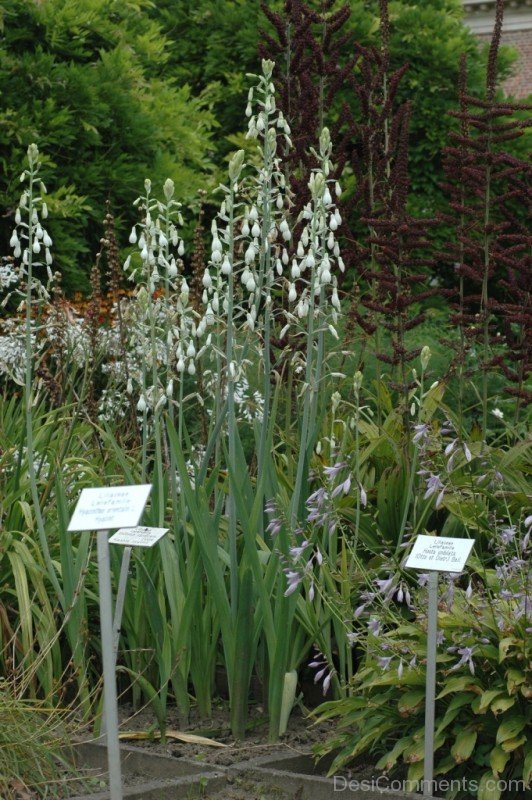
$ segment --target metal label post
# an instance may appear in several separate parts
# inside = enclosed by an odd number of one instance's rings
[[[434,748],[437,646],[438,585],[439,571],[458,573],[462,571],[473,546],[475,540],[418,535],[412,549],[405,563],[405,567],[428,572],[428,613],[426,673],[425,725],[424,736],[424,763],[423,796],[432,799],[434,789]]]
[[[433,791],[434,759],[435,700],[436,688],[437,631],[438,595],[438,583],[439,573],[435,571],[428,574],[428,622],[426,668],[425,731],[423,797],[432,797]]]
[[[83,489],[68,527],[71,532],[92,530],[97,532],[97,542],[100,620],[103,674],[104,726],[108,760],[110,800],[123,800],[119,738],[116,677],[116,649],[117,637],[114,631],[109,541],[109,529],[137,525],[151,490],[151,485],[144,484],[139,486],[97,487]],[[123,565],[117,601],[115,624],[120,629],[129,558],[129,554]]]
[[[105,732],[108,758],[110,794],[111,800],[123,800],[122,786],[119,739],[118,732],[118,722],[116,676],[115,670],[116,662],[114,643],[112,609],[112,594],[109,549],[109,531],[99,531],[97,538],[99,585],[100,618],[103,670]]]

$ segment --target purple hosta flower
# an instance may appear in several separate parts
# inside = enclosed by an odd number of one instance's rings
[[[474,664],[472,658],[473,653],[474,649],[470,647],[463,647],[458,649],[458,653],[461,657],[459,661],[452,667],[451,666],[451,671],[457,670],[464,665],[468,665],[470,673],[474,675],[475,671]]]
[[[379,636],[381,624],[377,617],[372,617],[368,622],[367,626],[369,631],[376,637]]]
[[[420,588],[424,587],[428,582],[429,577],[429,573],[419,573],[417,580],[418,584]]]
[[[404,668],[403,661],[401,658],[400,660],[397,671],[398,677],[401,678],[403,674]]]
[[[409,590],[407,586],[401,581],[397,590],[395,598],[399,603],[405,602],[409,609],[411,606],[411,598]]]
[[[458,452],[457,448],[458,440],[454,438],[445,448],[444,455],[447,460],[446,469],[449,474],[452,470],[454,465],[454,461]]]
[[[277,535],[280,531],[282,527],[282,521],[276,518],[272,518],[265,530],[273,536]]]
[[[472,455],[470,450],[467,444],[463,443],[462,445],[464,454],[467,462],[470,462],[472,459]]]
[[[455,587],[455,581],[458,576],[454,573],[447,573],[446,576],[447,584],[447,588],[445,592],[442,597],[443,602],[446,604],[449,609],[451,609],[454,601]]]
[[[296,560],[300,558],[302,554],[309,545],[309,541],[305,540],[299,546],[295,546],[289,549],[289,553],[293,560]]]
[[[454,423],[450,420],[446,419],[443,423],[440,431],[442,436],[448,435],[454,432],[455,432]]]
[[[429,437],[430,433],[430,426],[425,423],[421,423],[414,426],[415,433],[413,437],[413,443],[422,446],[425,444]]]
[[[357,607],[353,613],[353,617],[354,619],[358,619],[364,612],[366,608],[366,604],[364,603]]]
[[[359,482],[358,489],[359,487],[360,501],[362,506],[366,508],[367,502],[367,495],[365,490],[363,486]]]
[[[356,619],[360,617],[364,612],[368,604],[375,598],[376,594],[375,592],[370,592],[366,591],[361,594],[360,598],[362,602],[355,610],[353,613],[353,618]]]
[[[278,512],[278,508],[275,499],[271,499],[267,501],[266,502],[264,507],[267,514],[271,516],[272,515],[276,514]]]
[[[292,566],[287,567],[283,570],[287,578],[288,586],[283,596],[288,596],[294,593],[298,588],[306,576],[311,575],[315,564],[321,565],[323,561],[323,557],[318,547],[310,556],[299,568],[297,562],[303,561],[302,556],[305,550],[310,546],[309,542],[305,540],[298,546],[292,547],[289,552],[294,562]],[[309,598],[312,602],[315,592],[314,581],[311,579],[309,590]]]
[[[351,474],[350,472],[345,480],[337,486],[336,486],[332,492],[331,497],[334,498],[343,493],[345,496],[349,493],[351,486]]]
[[[348,641],[350,646],[353,646],[357,641],[359,637],[359,633],[355,631],[351,631],[346,633],[346,637]]]
[[[495,571],[498,578],[502,581],[506,581],[524,568],[526,564],[525,560],[524,560],[515,556],[510,559],[508,563],[495,566]]]
[[[294,593],[297,589],[302,581],[304,576],[304,572],[295,571],[288,569],[284,570],[288,583],[288,587],[285,592],[283,596],[287,597]]]
[[[347,466],[346,462],[338,462],[331,466],[325,467],[323,470],[324,473],[331,481],[335,479],[343,468]]]
[[[270,519],[269,523],[266,529],[273,537],[282,529],[283,522],[280,511],[275,500],[270,498],[265,504],[264,508]]]
[[[516,532],[516,525],[511,525],[502,529],[500,533],[501,539],[505,545],[509,543],[514,539]]]
[[[437,632],[436,641],[438,646],[441,646],[445,640],[445,636],[443,632],[444,631],[438,630]]]
[[[379,579],[373,580],[378,589],[380,593],[384,595],[387,601],[391,600],[396,591],[395,580],[395,576],[391,575],[386,579]]]
[[[330,685],[333,676],[335,672],[334,667],[330,667],[324,655],[316,648],[317,654],[314,658],[314,660],[309,663],[309,667],[318,670],[314,678],[314,683],[318,683],[323,677],[323,694],[326,695]]]
[[[468,586],[465,592],[465,595],[468,600],[470,600],[473,594],[473,590],[471,580],[470,580],[468,584]]]
[[[426,484],[426,490],[424,496],[424,500],[437,494],[435,505],[436,509],[440,508],[445,492],[445,487],[439,476],[431,473],[430,472],[428,478],[425,478]]]
[[[385,671],[388,669],[393,658],[393,656],[378,656],[377,658],[377,662],[380,667]]]

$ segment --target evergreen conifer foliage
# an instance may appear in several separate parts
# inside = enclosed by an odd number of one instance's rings
[[[21,166],[28,142],[36,141],[48,162],[42,170],[49,178],[50,223],[57,265],[64,272],[66,288],[81,287],[88,278],[90,259],[84,256],[89,250],[95,252],[101,232],[101,210],[108,198],[118,218],[129,218],[139,184],[149,174],[156,184],[171,176],[182,199],[192,199],[212,170],[209,155],[214,118],[202,97],[193,97],[187,85],[179,86],[165,70],[173,47],[147,12],[151,4],[145,0],[43,0],[39,3],[26,0],[5,0],[0,35],[0,84],[2,88],[2,106],[0,110],[0,201],[6,212],[0,228],[0,250],[6,252],[19,188],[15,178],[18,162]]]

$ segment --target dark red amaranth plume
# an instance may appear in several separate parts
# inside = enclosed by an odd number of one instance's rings
[[[279,94],[277,105],[290,124],[293,147],[284,154],[284,164],[292,195],[294,219],[310,199],[308,183],[312,169],[318,166],[310,148],[317,150],[321,130],[328,122],[326,115],[340,89],[344,87],[357,59],[356,55],[343,59],[343,54],[351,51],[351,36],[341,32],[351,13],[348,3],[333,12],[334,0],[322,0],[319,12],[301,0],[285,0],[282,13],[275,13],[263,2],[262,10],[274,29],[275,36],[262,32],[261,56],[275,61],[276,66],[274,75]],[[348,151],[342,138],[337,135],[338,131],[329,125],[335,146],[334,151],[335,171],[330,177],[335,178],[341,174],[348,157]]]
[[[436,221],[415,218],[408,211],[408,162],[410,103],[396,104],[397,91],[408,64],[390,73],[388,2],[380,0],[381,40],[380,47],[356,47],[359,53],[358,72],[350,76],[350,84],[357,98],[358,119],[354,118],[349,109],[344,109],[344,116],[354,141],[351,163],[356,180],[356,188],[347,211],[351,219],[358,218],[364,226],[358,234],[354,229],[344,249],[344,260],[355,265],[359,287],[349,312],[348,336],[358,323],[366,338],[373,337],[378,361],[393,368],[392,386],[401,392],[406,402],[411,382],[408,365],[419,353],[421,348],[409,347],[407,333],[424,321],[425,317],[420,305],[438,290],[428,285],[433,259],[428,255],[429,245],[427,234]]]
[[[497,97],[497,63],[503,19],[503,0],[497,0],[495,24],[488,57],[485,98],[476,98],[468,95],[465,57],[462,62],[458,112],[453,112],[459,123],[459,130],[451,135],[450,145],[444,150],[445,187],[449,198],[449,212],[446,221],[454,223],[455,235],[440,257],[453,261],[459,283],[458,297],[454,303],[453,321],[460,326],[461,342],[458,362],[463,364],[468,347],[477,344],[478,360],[474,368],[483,372],[483,432],[485,436],[487,421],[487,375],[492,370],[502,371],[510,382],[505,391],[526,402],[532,400],[532,393],[525,386],[531,370],[532,309],[531,304],[532,275],[530,253],[532,239],[523,216],[530,203],[530,164],[504,151],[506,143],[522,136],[524,128],[531,123],[515,118],[516,111],[530,110],[529,106],[519,105]]]

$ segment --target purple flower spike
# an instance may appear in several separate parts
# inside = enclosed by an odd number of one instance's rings
[[[378,665],[384,670],[388,669],[393,657],[391,656],[386,657],[384,656],[378,656],[377,659]]]

